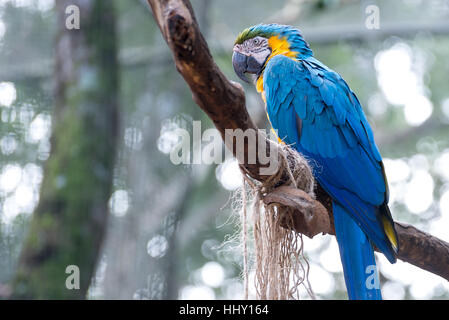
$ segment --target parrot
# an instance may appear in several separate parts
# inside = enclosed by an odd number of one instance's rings
[[[276,132],[280,140],[303,155],[309,162],[314,178],[332,199],[332,207],[335,231],[349,300],[382,300],[378,273],[374,253],[375,247],[392,263],[396,263],[399,243],[392,216],[388,206],[389,194],[387,179],[381,155],[375,142],[373,132],[363,111],[361,104],[355,94],[340,75],[315,58],[312,50],[299,29],[291,26],[276,24],[258,24],[242,31],[238,36],[233,47],[232,62],[235,73],[241,79],[249,83],[246,73],[252,75],[256,89],[261,95],[265,105],[269,123]]]

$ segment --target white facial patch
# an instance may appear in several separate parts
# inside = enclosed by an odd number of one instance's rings
[[[251,39],[246,40],[241,46],[241,50],[245,53],[253,57],[259,64],[263,64],[267,58],[271,53],[271,51],[268,44],[268,39],[258,36]]]
[[[254,58],[259,64],[263,64],[267,58],[271,53],[271,51],[269,48],[265,48],[264,50],[253,53],[252,55]]]

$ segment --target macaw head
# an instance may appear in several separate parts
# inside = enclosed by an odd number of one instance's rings
[[[313,54],[307,43],[303,38],[299,30],[290,26],[274,24],[260,24],[244,30],[240,33],[234,45],[232,61],[235,72],[242,80],[249,82],[244,73],[254,74],[258,77],[262,74],[265,67],[269,60],[276,55],[281,54],[294,59],[300,59],[314,55]]]

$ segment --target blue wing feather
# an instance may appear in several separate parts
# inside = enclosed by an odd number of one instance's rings
[[[390,260],[394,260],[394,254],[386,237],[376,208],[385,203],[387,195],[386,181],[382,169],[380,154],[374,142],[373,134],[357,98],[340,76],[312,57],[302,60],[295,60],[279,55],[272,58],[266,66],[263,77],[267,104],[267,110],[272,126],[278,130],[279,137],[310,159],[318,181],[334,199],[344,207],[372,241],[381,249]],[[296,116],[302,120],[301,132],[298,132]]]

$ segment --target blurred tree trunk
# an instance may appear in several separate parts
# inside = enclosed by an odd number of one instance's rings
[[[117,94],[118,90],[118,71],[115,20],[113,2],[109,0],[58,0],[56,4],[59,32],[56,48],[56,98],[52,132],[52,151],[45,168],[45,175],[40,194],[40,201],[32,219],[28,235],[21,253],[16,277],[12,285],[12,298],[43,299],[85,299],[94,272],[107,223],[108,211],[107,207],[112,185],[118,126]],[[66,8],[70,5],[76,5],[80,10],[80,30],[70,30],[66,29]],[[66,286],[66,280],[71,274],[65,273],[68,265],[78,266],[80,273],[79,289],[68,290]],[[76,279],[70,283],[76,284]]]

